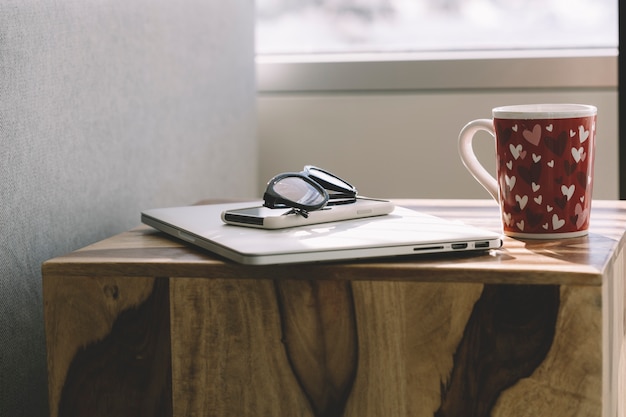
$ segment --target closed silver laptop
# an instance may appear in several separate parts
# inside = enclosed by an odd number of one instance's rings
[[[263,202],[247,202],[222,204],[151,209],[141,212],[142,222],[174,237],[239,263],[253,265],[258,265],[349,260],[451,252],[482,251],[502,247],[501,234],[444,219],[399,206],[387,215],[303,226],[274,230],[267,230],[225,224],[220,218],[224,210],[248,207]]]

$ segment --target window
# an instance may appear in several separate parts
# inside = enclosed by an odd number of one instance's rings
[[[527,88],[617,88],[618,0],[257,0],[257,84],[259,92],[404,91],[459,89]]]
[[[276,54],[310,54],[457,51],[533,50],[584,48],[588,49],[617,48],[618,30],[617,0],[257,0],[257,53],[261,55]]]

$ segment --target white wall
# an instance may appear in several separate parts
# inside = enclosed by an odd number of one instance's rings
[[[301,169],[304,164],[315,164],[330,170],[352,182],[362,195],[403,198],[489,198],[489,194],[470,176],[458,157],[456,145],[459,131],[465,123],[476,118],[489,118],[493,107],[500,105],[547,102],[573,102],[591,104],[598,106],[597,148],[594,197],[598,199],[618,199],[617,92],[611,89],[593,90],[584,89],[579,91],[547,90],[524,92],[517,91],[477,92],[452,91],[416,93],[259,95],[258,100],[260,155],[260,185],[278,172]],[[475,150],[491,171],[495,171],[495,143],[487,133],[475,138]]]
[[[457,135],[467,121],[479,118],[490,118],[492,107],[514,104],[550,102],[569,102],[591,104],[598,106],[597,146],[594,199],[618,199],[618,157],[617,62],[614,54],[610,52],[594,56],[566,55],[554,57],[474,59],[422,61],[294,63],[257,62],[258,94],[258,129],[260,156],[259,195],[264,188],[264,182],[279,172],[301,169],[304,164],[316,164],[352,181],[362,195],[393,198],[490,198],[488,193],[466,171],[457,154]],[[495,171],[495,145],[488,133],[475,139],[475,149],[480,158],[491,171]]]
[[[41,278],[42,262],[140,224],[140,211],[152,207],[189,204],[203,198],[246,197],[256,190],[257,153],[254,80],[254,3],[236,2],[145,0],[83,0],[79,1],[3,0],[0,4],[0,416],[48,416],[46,359]]]

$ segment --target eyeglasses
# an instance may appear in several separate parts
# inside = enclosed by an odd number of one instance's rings
[[[346,181],[327,171],[307,164],[302,172],[290,172],[277,175],[269,181],[264,196],[264,206],[271,208],[292,208],[292,212],[296,212],[308,218],[308,212],[318,210],[327,205],[349,204],[356,201],[357,192],[356,188]]]

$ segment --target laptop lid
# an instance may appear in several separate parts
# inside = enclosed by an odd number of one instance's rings
[[[485,250],[501,247],[502,242],[500,234],[444,219],[398,206],[388,215],[272,230],[259,229],[225,224],[221,219],[221,213],[225,210],[248,207],[262,202],[220,204],[151,209],[141,212],[142,222],[172,236],[242,264],[257,265],[345,260],[425,254]]]

